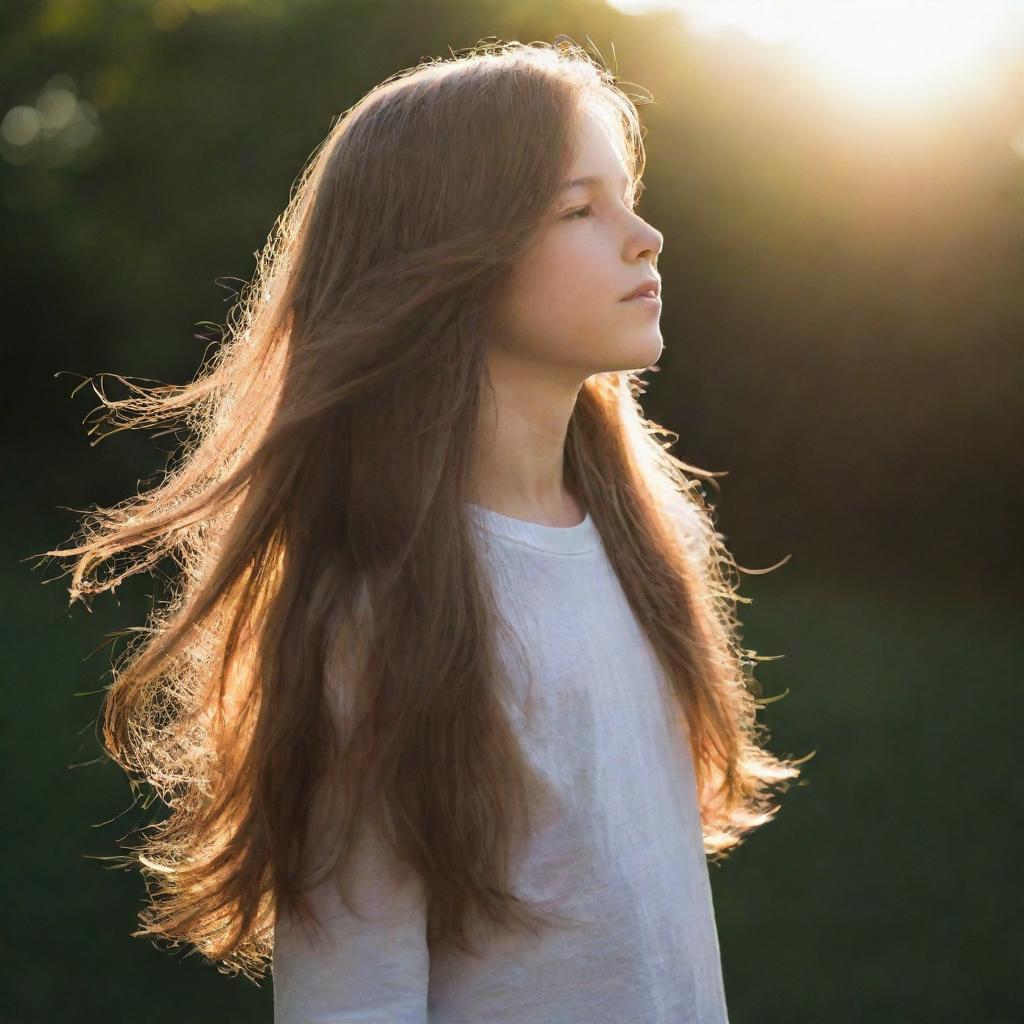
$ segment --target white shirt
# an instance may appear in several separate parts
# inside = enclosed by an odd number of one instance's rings
[[[523,748],[564,800],[562,813],[532,834],[514,886],[519,896],[588,922],[583,929],[491,939],[482,962],[459,952],[427,950],[424,893],[410,871],[385,860],[378,849],[364,849],[359,858],[358,906],[389,909],[368,925],[349,914],[326,886],[315,893],[316,908],[331,937],[326,944],[309,945],[301,929],[283,918],[275,929],[273,967],[275,1024],[720,1024],[728,1024],[716,926],[689,745],[671,730],[667,713],[668,684],[622,592],[591,516],[568,528],[541,525],[466,504],[504,616],[530,657],[537,682],[528,717],[515,714]],[[690,549],[702,551],[695,529]]]

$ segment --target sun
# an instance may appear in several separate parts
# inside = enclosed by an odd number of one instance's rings
[[[676,9],[694,32],[710,36],[736,29],[764,43],[785,46],[825,83],[866,101],[904,102],[932,98],[960,91],[985,72],[986,53],[1010,32],[1024,38],[1024,5],[1014,0],[740,0],[612,0],[619,9],[635,13],[656,9]]]

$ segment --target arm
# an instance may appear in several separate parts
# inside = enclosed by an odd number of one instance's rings
[[[332,878],[323,879],[308,896],[324,930],[308,932],[283,914],[275,927],[273,961],[274,1024],[426,1024],[429,968],[425,923],[425,904],[421,882],[410,869],[396,863],[379,842],[362,839],[353,858],[352,884],[348,892],[357,909],[369,919],[365,923],[350,913],[334,890]]]

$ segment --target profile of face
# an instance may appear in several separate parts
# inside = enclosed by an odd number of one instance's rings
[[[623,154],[621,134],[608,117],[587,107],[576,157],[565,184],[532,246],[514,269],[498,316],[491,354],[500,361],[533,362],[579,383],[595,373],[646,368],[659,359],[663,346],[660,325],[661,302],[648,299],[624,300],[629,293],[658,275],[655,266],[663,244],[663,235],[634,211],[632,186]]]

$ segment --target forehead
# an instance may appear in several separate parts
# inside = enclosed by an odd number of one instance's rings
[[[622,146],[622,137],[607,117],[593,112],[589,108],[585,113],[577,140],[578,148],[575,159],[567,178],[560,186],[560,192],[574,187],[619,186],[623,192],[631,187],[633,182]]]
[[[562,192],[574,187],[599,187],[603,184],[613,185],[618,184],[623,191],[629,189],[633,183],[631,178],[626,175],[620,174],[607,175],[599,174],[588,174],[565,181],[559,186]]]

